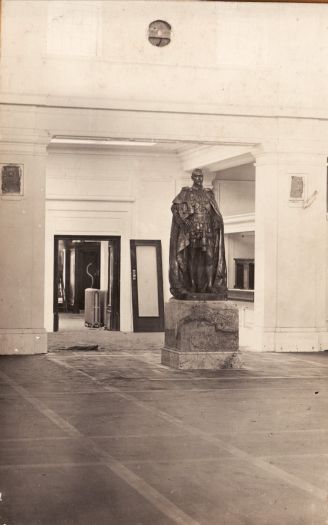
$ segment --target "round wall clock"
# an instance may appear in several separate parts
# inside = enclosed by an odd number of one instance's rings
[[[151,44],[158,47],[163,47],[169,44],[171,39],[171,25],[164,21],[160,20],[157,20],[150,23],[148,31],[148,39]]]

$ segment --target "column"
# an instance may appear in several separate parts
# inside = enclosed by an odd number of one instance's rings
[[[45,189],[46,145],[27,142],[8,142],[0,144],[2,179],[0,201],[0,233],[1,245],[0,268],[0,355],[14,355],[43,353],[47,351],[47,338],[44,326],[44,274],[45,244]],[[20,189],[15,180],[10,180],[9,165],[14,166],[13,175],[20,173]]]
[[[100,265],[100,289],[105,290],[109,289],[108,288],[108,273],[109,269],[108,266],[109,252],[108,245],[108,241],[101,241]]]
[[[315,351],[328,349],[328,336],[326,318],[326,252],[327,242],[326,197],[327,165],[325,154],[279,153],[263,153],[256,157],[256,224],[255,247],[255,312],[256,348],[260,351]]]

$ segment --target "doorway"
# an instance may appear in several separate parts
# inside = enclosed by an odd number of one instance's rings
[[[87,329],[85,325],[85,289],[100,290],[105,299],[102,303],[98,325],[112,331],[120,331],[120,237],[96,236],[56,235],[54,239],[54,280],[53,303],[53,331],[64,330],[74,330]]]
[[[162,259],[161,240],[130,240],[131,268],[133,316],[133,324],[135,332],[160,332],[164,331],[164,311],[163,288]]]

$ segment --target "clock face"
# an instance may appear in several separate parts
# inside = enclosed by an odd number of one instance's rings
[[[158,47],[163,47],[169,44],[171,40],[171,26],[166,21],[157,20],[150,23],[148,31],[148,39],[151,44]]]

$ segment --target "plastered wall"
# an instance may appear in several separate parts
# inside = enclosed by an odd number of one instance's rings
[[[2,0],[2,64],[1,93],[6,101],[56,103],[67,105],[161,109],[198,110],[267,115],[295,115],[328,116],[328,10],[326,5],[315,4],[153,1],[59,0]],[[170,45],[159,49],[149,44],[147,37],[148,24],[157,19],[164,19],[172,25],[172,39]]]
[[[239,181],[221,180],[218,184],[218,188],[220,207],[221,213],[225,216],[231,216],[241,214],[245,214],[254,213],[255,209],[255,181]]]
[[[39,307],[43,299],[43,279],[44,259],[43,252],[39,258],[39,245],[43,243],[44,231],[44,206],[38,204],[44,203],[45,183],[43,170],[45,159],[42,152],[35,152],[15,154],[15,161],[21,165],[23,176],[23,195],[15,197],[8,196],[0,198],[0,209],[1,239],[2,245],[0,267],[1,280],[0,309],[1,328],[13,329],[18,328],[38,328],[43,325],[43,311]],[[0,155],[3,162],[10,162],[13,158],[13,153],[4,154]],[[19,302],[20,308],[16,309]],[[33,256],[29,256],[31,252]]]
[[[255,167],[253,162],[248,164],[221,170],[217,172],[214,181],[215,186],[221,212],[222,212],[223,216],[233,216],[243,214],[254,214],[255,210]]]

